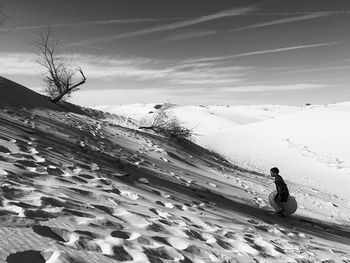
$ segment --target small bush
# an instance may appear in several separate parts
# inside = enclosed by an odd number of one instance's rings
[[[192,129],[189,129],[184,126],[176,116],[170,115],[167,111],[168,107],[161,107],[154,117],[151,121],[150,124],[139,127],[141,129],[147,129],[152,130],[158,134],[164,135],[167,139],[176,141],[178,142],[193,141],[193,133]]]

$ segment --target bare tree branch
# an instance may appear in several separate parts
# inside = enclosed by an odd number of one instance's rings
[[[43,79],[46,85],[45,91],[50,97],[55,104],[66,97],[69,97],[72,92],[77,91],[79,86],[85,83],[87,78],[80,67],[78,69],[74,69],[71,65],[69,58],[65,55],[61,55],[57,54],[57,48],[61,45],[60,41],[52,37],[52,33],[50,28],[44,31],[40,31],[38,34],[38,38],[33,44],[38,48],[40,52],[38,60],[38,63],[46,69]],[[76,81],[74,80],[77,73],[81,74],[80,80]]]
[[[5,22],[7,18],[6,14],[4,12],[2,7],[0,5],[0,25],[5,23]]]

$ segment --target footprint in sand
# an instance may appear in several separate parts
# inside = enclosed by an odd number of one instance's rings
[[[146,178],[139,178],[138,181],[145,184],[149,184],[149,180]]]
[[[56,263],[60,262],[64,263],[73,262],[85,262],[86,259],[83,257],[79,255],[73,254],[71,254],[65,251],[59,250],[55,248],[49,248],[51,249],[46,249],[40,253],[44,256],[44,258],[47,260],[44,262],[49,263]]]
[[[259,208],[267,207],[267,205],[268,207],[267,202],[265,202],[262,198],[258,197],[254,197],[252,200],[252,202],[258,206],[259,206]]]
[[[6,262],[9,263],[29,263],[27,262],[34,263],[45,263],[46,261],[45,259],[40,252],[41,251],[31,250],[26,250],[28,251],[23,251],[12,254],[11,254],[6,258]]]
[[[137,194],[133,192],[126,190],[119,189],[120,195],[127,198],[131,200],[136,200],[140,198],[141,197]]]
[[[167,218],[172,217],[172,214],[168,213],[164,211],[152,208],[149,208],[150,211],[159,216],[162,218],[169,219]]]
[[[189,229],[185,231],[185,234],[191,239],[198,240],[204,242],[206,242],[206,240],[202,237],[203,236],[196,231],[191,229]]]
[[[47,237],[59,242],[66,242],[67,240],[67,235],[64,236],[65,238],[62,237],[63,235],[63,233],[60,233],[60,235],[53,231],[50,227],[46,226],[38,225],[34,225],[32,228],[33,231],[37,234],[42,236]],[[67,233],[69,233],[68,230]]]
[[[10,174],[5,170],[1,168],[0,169],[0,175],[5,175],[5,176]],[[0,160],[1,160],[1,159],[0,158]]]
[[[168,208],[172,209],[176,207],[177,208],[181,210],[182,210],[181,207],[182,206],[171,204],[173,203],[168,202],[164,203],[161,201],[156,201],[155,203]]]
[[[99,237],[98,235],[88,231],[77,230],[73,232],[70,232],[64,229],[50,227],[46,226],[38,225],[34,225],[32,228],[33,232],[44,237],[46,237],[58,242],[64,245],[78,249],[83,250],[94,252],[103,252],[99,246],[96,241]]]
[[[175,237],[169,237],[166,239],[169,244],[176,249],[181,250],[185,250],[190,244],[185,238]]]
[[[103,239],[96,239],[95,243],[101,250],[100,252],[106,256],[115,260],[123,262],[125,261],[129,261],[133,260],[133,258],[125,249],[123,245],[124,244],[124,240],[120,238],[116,238],[111,236],[108,236]]]
[[[117,238],[125,239],[129,239],[131,235],[130,233],[124,231],[118,230],[111,232],[111,236]]]
[[[118,208],[114,211],[113,215],[118,217],[122,219],[125,223],[126,222],[132,226],[141,227],[139,228],[144,228],[148,226],[152,223],[147,220],[146,221],[146,216],[142,216],[135,213],[132,213],[122,208]]]
[[[208,182],[207,184],[213,187],[217,188],[217,185],[211,182]]]
[[[109,257],[110,257],[117,260],[118,261],[124,262],[125,261],[129,261],[133,260],[133,257],[125,250],[123,246],[114,246],[112,249],[112,251],[113,255],[109,255]]]
[[[15,163],[22,165],[22,166],[35,168],[39,166],[33,161],[31,160],[17,160]]]
[[[159,224],[154,222],[148,226],[147,229],[147,230],[152,231],[158,233],[166,234],[170,234],[170,232],[165,228],[166,227],[162,225],[164,224]]]
[[[173,247],[165,246],[160,246],[162,247],[154,248],[148,248],[144,247],[144,251],[143,252],[147,255],[148,259],[152,262],[163,262],[159,260],[159,258],[167,260],[175,261],[179,261],[184,259],[184,256],[178,252]]]
[[[160,157],[161,160],[165,162],[169,162],[170,164],[171,161],[163,157]]]
[[[12,152],[7,148],[1,145],[0,146],[0,152],[3,153],[8,154]]]

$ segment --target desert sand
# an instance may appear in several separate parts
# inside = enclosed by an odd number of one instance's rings
[[[350,262],[350,237],[349,218],[343,215],[350,209],[347,201],[316,190],[310,186],[289,182],[291,193],[296,195],[300,209],[287,219],[278,217],[268,205],[268,195],[275,188],[272,179],[263,173],[255,172],[228,161],[220,155],[194,143],[180,144],[171,142],[155,134],[136,129],[138,121],[129,117],[109,114],[68,104],[54,105],[42,96],[4,78],[0,84],[0,198],[0,262],[42,262],[53,263],[84,262],[261,262]]]

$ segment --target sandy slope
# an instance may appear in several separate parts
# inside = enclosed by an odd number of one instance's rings
[[[61,111],[72,112],[80,114],[89,114],[85,112],[78,106],[65,102],[57,104],[51,103],[48,98],[37,93],[21,85],[10,80],[0,76],[0,106],[17,107],[24,107],[28,109],[36,108],[49,109],[57,111]]]
[[[196,142],[205,147],[212,149],[225,156],[234,163],[242,167],[268,174],[269,169],[274,166],[278,166],[287,180],[304,185],[312,186],[316,189],[345,198],[350,202],[350,193],[345,185],[350,185],[350,144],[348,138],[350,131],[349,121],[350,117],[350,103],[340,103],[324,106],[318,106],[300,107],[271,105],[241,106],[173,106],[168,111],[178,117],[187,127],[192,128],[196,136]],[[106,106],[100,108],[115,113],[122,113],[139,120],[147,116],[152,117],[152,104],[136,105]]]
[[[350,133],[350,126],[348,122],[350,118],[350,111],[343,108],[344,104],[330,106],[310,108],[299,112],[271,120],[251,124],[239,127],[239,129],[231,128],[221,132],[212,133],[210,138],[203,138],[202,143],[212,145],[217,151],[238,161],[245,160],[248,168],[252,164],[261,171],[268,171],[269,167],[278,165],[288,180],[306,185],[313,185],[316,189],[345,198],[350,202],[350,193],[345,185],[350,185],[350,144],[347,138]],[[228,138],[225,140],[217,140],[213,138]]]
[[[348,218],[343,218],[341,212],[346,204],[341,200],[296,184],[289,185],[293,192],[300,194],[303,206],[297,214],[285,220],[273,214],[267,204],[267,194],[274,189],[270,178],[233,166],[219,156],[194,144],[183,146],[165,141],[154,135],[118,126],[108,121],[77,114],[34,107],[30,110],[16,108],[1,110],[0,117],[0,233],[0,262],[47,262],[51,263],[68,262],[299,262],[350,262],[350,229],[346,226]],[[314,202],[324,210],[313,210]],[[318,211],[317,219],[313,218]]]

